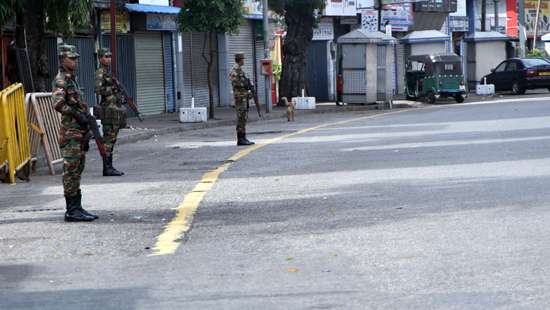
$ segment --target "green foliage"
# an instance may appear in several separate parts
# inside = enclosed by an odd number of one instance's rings
[[[238,26],[242,23],[244,10],[241,0],[189,0],[184,2],[184,6],[178,16],[178,23],[179,27],[182,32],[203,32],[226,33],[234,34],[238,32]]]
[[[64,35],[70,35],[74,33],[76,29],[83,28],[89,28],[92,26],[91,22],[92,0],[44,0],[46,20],[46,29],[54,33]]]
[[[546,56],[545,52],[535,48],[527,54],[527,57],[534,58],[545,58]]]
[[[273,74],[274,78],[278,81],[281,79],[282,71],[282,65],[280,64],[274,63],[273,66],[272,71],[273,69]]]
[[[22,8],[23,0],[3,0],[1,1],[0,2],[0,26],[4,25],[9,21],[14,18],[18,11]]]

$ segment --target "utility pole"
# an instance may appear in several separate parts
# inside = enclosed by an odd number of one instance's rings
[[[538,0],[536,14],[534,29],[533,44],[532,49],[530,50],[534,51],[536,48],[536,44],[538,32],[539,18],[541,2],[541,0]]]
[[[481,0],[481,31],[484,32],[486,31],[486,0]]]
[[[111,36],[111,49],[112,57],[111,68],[113,77],[117,78],[117,38],[116,15],[116,0],[111,0],[110,2]]]
[[[263,16],[264,40],[264,59],[270,59],[269,40],[269,24],[268,17],[268,0],[262,0]],[[272,113],[271,92],[271,75],[265,75],[265,93],[266,113]]]
[[[519,0],[517,1],[518,5],[518,28],[519,40],[520,58],[524,58],[526,54],[525,52],[526,44],[525,18],[524,0]]]
[[[498,0],[494,0],[494,9],[495,27],[495,31],[500,31],[498,30],[499,26],[499,19]]]

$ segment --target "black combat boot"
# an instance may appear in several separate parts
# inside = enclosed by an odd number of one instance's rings
[[[108,155],[103,161],[103,176],[121,176],[125,174],[113,168],[112,163],[112,155]]]
[[[91,213],[90,213],[82,207],[82,202],[81,204],[82,198],[82,196],[80,191],[79,189],[77,196],[75,196],[75,205],[80,209],[82,213],[88,216],[90,216],[94,218],[94,220],[99,218],[98,216]]]
[[[116,175],[117,176],[123,176],[125,173],[121,171],[119,171],[115,168],[113,166],[113,156],[111,152],[111,154],[108,158],[109,162],[110,169],[111,168]]]
[[[249,144],[247,145],[251,145],[255,144],[255,143],[247,139],[246,134],[246,130],[243,134],[243,136],[244,140]]]
[[[94,217],[87,215],[82,212],[84,210],[82,209],[77,207],[77,196],[65,196],[66,204],[66,208],[67,210],[64,217],[65,222],[90,222],[94,220]]]
[[[238,132],[237,135],[237,145],[240,146],[247,146],[253,144],[250,141],[246,140],[245,135],[246,134],[242,133]]]

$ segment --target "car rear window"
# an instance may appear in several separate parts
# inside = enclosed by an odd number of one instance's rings
[[[545,66],[546,66],[550,65],[550,62],[544,59],[536,59],[532,58],[534,59],[523,59],[522,61],[525,66],[526,67]]]

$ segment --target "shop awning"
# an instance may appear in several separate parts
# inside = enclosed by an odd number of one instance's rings
[[[149,5],[139,4],[126,4],[125,6],[128,11],[133,12],[143,13],[162,14],[168,14],[175,15],[179,13],[181,9],[182,8],[170,6]]]

